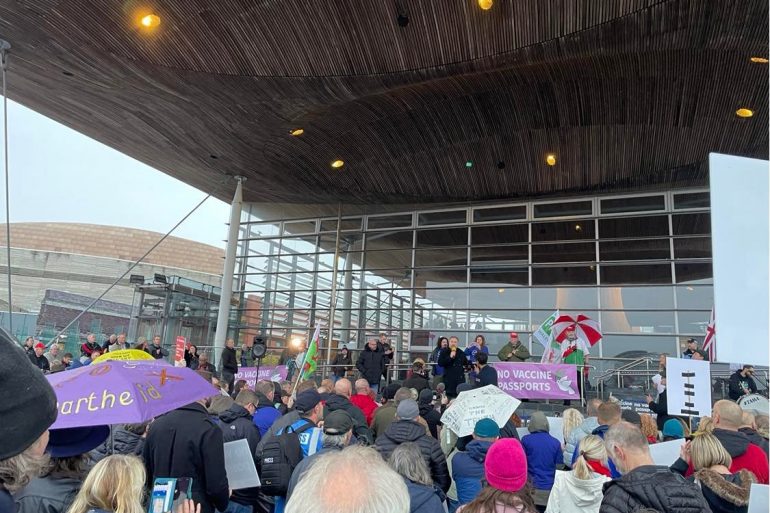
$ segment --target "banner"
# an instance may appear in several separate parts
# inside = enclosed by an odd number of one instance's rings
[[[511,363],[496,363],[492,365],[497,372],[499,388],[515,398],[522,399],[571,399],[576,400],[580,399],[577,386],[577,370],[575,365],[565,364]]]
[[[278,381],[285,380],[287,375],[287,368],[284,364],[277,366],[244,367],[240,367],[238,372],[235,375],[235,381],[242,379],[246,381],[248,387],[253,389],[257,381],[263,380],[274,381]]]
[[[175,350],[174,365],[177,367],[186,367],[186,363],[184,359],[184,355],[185,351],[186,343],[185,337],[181,336],[176,336]]]
[[[539,326],[538,330],[533,333],[533,337],[546,351],[550,347],[552,336],[551,328],[554,322],[559,316],[559,312],[558,310],[553,313]]]

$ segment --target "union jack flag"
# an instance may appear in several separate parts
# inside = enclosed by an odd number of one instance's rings
[[[715,347],[716,343],[715,336],[715,323],[714,308],[712,307],[709,323],[706,328],[706,334],[703,345],[703,350],[708,352],[709,357],[709,361],[714,362],[716,355]]]

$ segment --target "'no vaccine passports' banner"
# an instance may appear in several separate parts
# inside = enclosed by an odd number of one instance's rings
[[[235,375],[235,381],[242,379],[246,381],[248,386],[253,389],[257,381],[263,380],[268,381],[280,381],[286,379],[287,373],[287,368],[284,364],[277,366],[243,367],[239,367],[239,371]]]
[[[492,365],[497,372],[499,388],[517,399],[579,399],[576,365],[567,364],[510,363],[509,363],[496,363]]]

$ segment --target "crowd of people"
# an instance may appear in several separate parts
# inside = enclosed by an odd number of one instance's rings
[[[190,501],[181,501],[178,512],[187,513],[401,512],[528,513],[652,511],[680,513],[695,511],[746,512],[751,483],[768,483],[768,417],[743,411],[734,401],[720,400],[692,433],[683,419],[666,416],[665,371],[657,384],[657,397],[648,397],[650,408],[658,417],[621,410],[617,401],[588,400],[585,410],[570,408],[562,412],[563,442],[553,436],[548,419],[542,411],[533,411],[525,425],[516,413],[502,426],[488,417],[477,421],[470,436],[459,437],[440,420],[459,394],[474,387],[496,384],[497,376],[488,364],[489,351],[481,336],[466,350],[459,349],[456,336],[439,340],[427,363],[418,358],[404,381],[380,385],[388,361],[380,340],[372,339],[354,364],[342,350],[341,359],[350,369],[322,381],[259,381],[251,388],[242,380],[234,382],[239,363],[233,341],[227,341],[220,373],[215,371],[193,345],[185,353],[186,363],[222,391],[218,394],[175,409],[143,424],[47,430],[56,417],[56,400],[36,361],[48,357],[35,342],[23,344],[33,351],[25,355],[10,339],[1,341],[0,382],[9,395],[0,432],[0,512],[115,513],[147,511],[147,497],[157,477],[191,478]],[[225,470],[224,443],[245,439],[259,474],[262,486],[232,490]],[[670,466],[654,465],[649,445],[686,437],[679,459]],[[498,356],[502,361],[527,361],[528,352],[514,335]],[[745,366],[736,379],[742,395],[750,389],[751,367]],[[89,337],[81,349],[90,360],[103,349]],[[159,336],[148,346],[135,346],[164,358]],[[125,337],[117,336],[107,349],[126,346]],[[353,366],[359,374],[355,381],[346,378]]]

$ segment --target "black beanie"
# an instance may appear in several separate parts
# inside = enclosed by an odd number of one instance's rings
[[[3,392],[3,399],[0,404],[0,460],[4,460],[20,454],[29,447],[53,424],[57,416],[57,401],[53,390],[41,370],[34,366],[23,350],[5,330],[0,327],[0,388]]]

